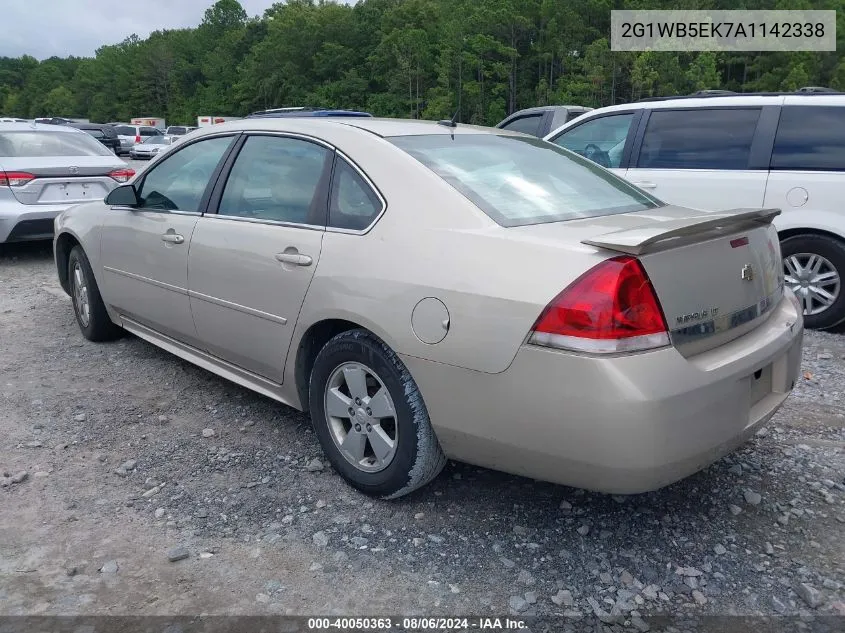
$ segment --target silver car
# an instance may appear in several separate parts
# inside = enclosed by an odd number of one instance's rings
[[[129,152],[130,158],[137,160],[150,160],[160,153],[167,151],[173,143],[177,142],[179,137],[172,137],[164,135],[148,136],[142,143],[134,145]]]
[[[739,446],[775,413],[792,390],[800,368],[803,328],[799,303],[784,284],[773,210],[749,209],[707,213],[668,205],[578,155],[526,134],[452,124],[403,120],[284,118],[243,120],[198,130],[105,200],[69,209],[56,220],[55,254],[59,280],[70,296],[83,336],[99,342],[128,331],[221,376],[310,414],[323,452],[348,483],[385,499],[400,496],[434,479],[448,457],[517,474],[600,491],[634,493],[663,486],[695,472]]]
[[[56,215],[75,204],[99,200],[120,183],[126,182],[134,173],[106,147],[85,132],[71,127],[30,123],[0,123],[0,242],[49,239],[53,236],[53,221]]]

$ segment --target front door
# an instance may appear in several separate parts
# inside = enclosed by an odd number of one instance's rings
[[[103,272],[104,295],[118,313],[168,336],[190,344],[195,342],[195,331],[187,293],[188,254],[190,242],[215,170],[234,137],[226,136],[202,140],[188,145],[164,159],[150,170],[137,185],[140,204],[135,207],[114,207],[107,212],[102,226],[101,257]]]
[[[201,346],[211,354],[275,382],[282,383],[284,362],[298,315],[321,253],[328,203],[328,187],[333,151],[321,145],[299,138],[271,135],[253,135],[246,139],[222,188],[217,214],[209,213],[199,219],[192,240],[189,259],[189,287],[190,303]]]

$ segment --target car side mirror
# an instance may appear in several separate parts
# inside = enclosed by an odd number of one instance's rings
[[[105,197],[104,202],[108,205],[114,206],[133,207],[139,206],[140,202],[137,192],[133,184],[125,184],[115,188]]]

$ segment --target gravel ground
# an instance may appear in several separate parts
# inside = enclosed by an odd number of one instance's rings
[[[0,614],[314,614],[349,613],[580,614],[622,615],[644,631],[639,618],[659,614],[845,614],[845,338],[841,334],[807,333],[801,384],[779,414],[748,445],[699,474],[658,492],[615,498],[452,463],[433,484],[398,502],[375,502],[346,487],[323,460],[308,418],[182,361],[132,336],[110,344],[90,344],[78,331],[69,300],[57,285],[49,245],[18,245],[0,249],[0,476],[0,582]]]

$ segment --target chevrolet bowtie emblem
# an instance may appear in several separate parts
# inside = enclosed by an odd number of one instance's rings
[[[741,279],[745,281],[752,281],[754,277],[754,273],[753,268],[751,264],[746,264],[741,271]]]

